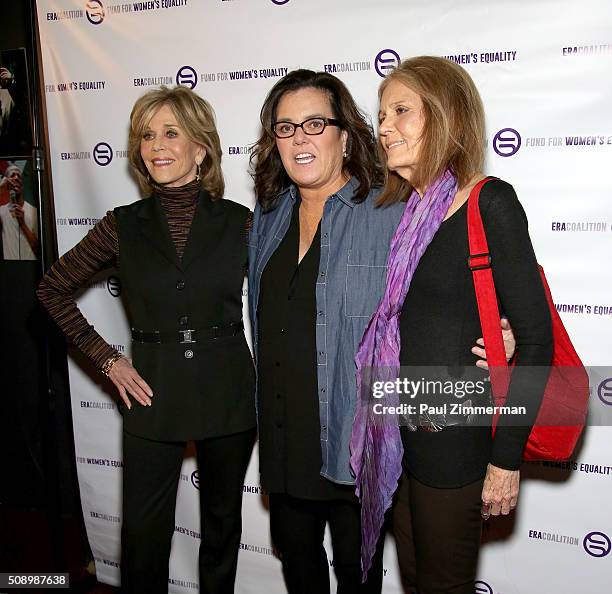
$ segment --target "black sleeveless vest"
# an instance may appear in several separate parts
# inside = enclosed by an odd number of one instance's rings
[[[182,260],[179,260],[159,198],[154,196],[114,210],[119,237],[119,264],[123,297],[131,328],[145,332],[176,332],[177,340],[160,344],[132,342],[133,365],[153,390],[152,405],[146,408],[134,400],[131,410],[123,408],[124,431],[146,438],[167,441],[179,441],[226,435],[250,429],[255,426],[254,377],[253,363],[243,330],[235,335],[198,339],[197,331],[242,321],[242,289],[247,257],[245,229],[248,208],[227,200],[212,201],[206,192],[201,191]],[[195,329],[197,343],[179,344],[179,330]]]

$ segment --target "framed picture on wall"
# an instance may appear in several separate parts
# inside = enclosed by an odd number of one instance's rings
[[[39,252],[38,229],[38,211],[33,194],[33,181],[31,160],[0,160],[0,227],[2,254],[2,260],[18,260],[25,261],[37,260]]]
[[[26,52],[24,48],[0,50],[0,158],[17,157],[30,157],[32,149],[32,133],[30,113],[30,100]]]

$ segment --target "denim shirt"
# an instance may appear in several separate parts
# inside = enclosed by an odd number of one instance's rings
[[[375,201],[380,190],[374,188],[364,201],[358,204],[351,201],[358,182],[352,177],[343,188],[329,197],[325,204],[321,224],[321,242],[319,268],[316,287],[317,324],[316,331],[317,368],[322,464],[321,475],[339,484],[355,484],[349,463],[349,445],[356,404],[355,354],[366,327],[383,294],[386,283],[386,263],[392,237],[404,210],[405,202],[382,208],[375,208]],[[258,341],[257,312],[262,272],[287,231],[299,190],[292,185],[278,196],[275,209],[266,213],[256,204],[249,240],[249,308],[255,357],[257,362]]]

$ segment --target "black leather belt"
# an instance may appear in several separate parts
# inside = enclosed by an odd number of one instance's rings
[[[144,331],[132,328],[131,331],[133,341],[143,343],[167,343],[190,344],[206,340],[212,340],[223,337],[234,336],[244,329],[243,321],[226,324],[218,325],[197,329],[189,329],[174,331]]]

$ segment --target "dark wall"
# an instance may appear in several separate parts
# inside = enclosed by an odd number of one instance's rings
[[[44,493],[44,476],[42,456],[40,395],[42,387],[41,383],[42,343],[39,330],[40,319],[33,291],[40,276],[40,263],[29,261],[0,261],[0,335],[2,391],[0,431],[4,445],[2,451],[5,458],[5,479],[0,484],[2,502],[22,501],[24,505],[34,506],[40,504]],[[3,33],[0,39],[0,50],[25,47],[29,62],[32,56],[29,2],[21,1],[3,7]]]
[[[40,261],[0,261],[0,415],[0,454],[4,471],[0,486],[0,503],[22,507],[50,510],[62,514],[80,514],[74,459],[72,430],[67,379],[65,342],[36,301],[35,290],[43,271],[57,256],[50,185],[45,171],[39,177],[34,170],[32,184],[38,203],[38,212],[42,222],[42,256]],[[30,85],[30,105],[33,118],[33,145],[41,151],[37,153],[43,156],[46,142],[42,122],[42,101],[38,79],[38,65],[34,31],[34,0],[3,2],[0,49],[26,48]]]

